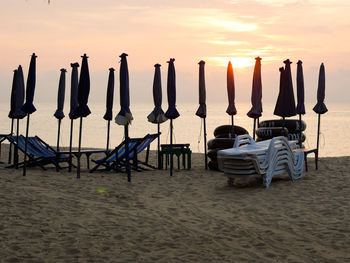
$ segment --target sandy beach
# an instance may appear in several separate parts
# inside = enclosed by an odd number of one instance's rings
[[[22,176],[22,170],[7,169],[1,164],[0,219],[0,262],[350,262],[350,256],[350,174],[349,169],[350,157],[320,158],[319,171],[314,171],[314,161],[310,158],[310,169],[301,181],[291,182],[286,175],[273,180],[270,189],[264,190],[260,184],[247,187],[229,187],[226,178],[218,172],[203,169],[203,154],[193,154],[191,170],[175,170],[173,178],[164,170],[160,171],[132,172],[132,183],[127,182],[125,175],[111,172],[99,172],[91,174],[84,168],[79,180],[75,178],[75,172],[69,173],[66,169],[57,173],[53,167],[45,171],[38,168],[29,168],[26,178]],[[3,145],[2,161],[6,161],[6,145]]]

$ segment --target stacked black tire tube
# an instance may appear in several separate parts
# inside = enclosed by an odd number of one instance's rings
[[[263,121],[259,123],[259,127],[256,131],[257,141],[262,141],[270,139],[274,137],[280,136],[284,136],[288,138],[288,140],[299,140],[301,135],[301,142],[305,142],[306,138],[305,134],[302,132],[306,130],[306,123],[303,121],[301,121],[301,127],[298,119],[289,119],[287,120],[279,119],[277,120],[269,120]]]
[[[220,125],[222,126],[218,126],[214,131],[214,134],[215,138],[208,141],[208,156],[210,160],[208,164],[209,169],[214,170],[218,170],[217,153],[220,150],[232,148],[234,144],[235,139],[233,138],[231,133],[232,131],[232,125]],[[248,134],[247,130],[242,127],[238,126],[234,126],[234,131],[236,136],[239,135]]]

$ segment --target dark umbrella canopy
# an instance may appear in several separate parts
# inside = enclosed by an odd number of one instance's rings
[[[78,117],[73,114],[78,106],[78,70],[79,64],[77,63],[71,63],[72,70],[71,79],[71,86],[70,103],[70,107],[69,118],[71,119],[75,119]]]
[[[16,93],[16,97],[15,95],[16,105],[15,110],[13,114],[14,118],[19,119],[23,119],[26,115],[26,114],[22,109],[24,101],[25,94],[24,79],[22,67],[20,64],[17,70]]]
[[[167,86],[168,107],[168,109],[165,114],[165,116],[169,119],[175,119],[179,117],[180,115],[176,108],[176,79],[174,63],[175,59],[171,58],[167,63],[169,63],[168,67]]]
[[[129,84],[129,79],[128,66],[126,56],[128,56],[127,54],[123,53],[120,56],[121,60],[120,71],[120,102],[121,108],[120,112],[116,115],[115,121],[117,124],[125,126],[126,125],[130,124],[133,119],[132,113],[131,113],[130,109],[130,105]]]
[[[64,118],[65,116],[63,112],[64,106],[65,94],[66,82],[66,78],[65,73],[66,75],[66,69],[63,68],[59,71],[61,71],[59,82],[58,92],[57,101],[57,109],[55,113],[54,114],[55,117],[60,120]]]
[[[87,117],[91,112],[87,104],[90,90],[90,81],[88,63],[88,57],[85,53],[82,57],[82,63],[79,81],[78,90],[78,106],[75,110],[74,112],[74,116],[79,117]]]
[[[18,81],[18,77],[17,73],[18,71],[16,68],[14,71],[12,86],[11,93],[10,107],[10,111],[8,115],[9,118],[14,119],[14,113],[16,109],[16,92]]]
[[[325,93],[325,70],[323,62],[320,67],[318,84],[317,97],[317,103],[313,109],[314,111],[315,112],[319,114],[323,114],[327,112],[328,110],[325,104],[324,105]]]
[[[251,99],[252,107],[248,113],[246,114],[251,118],[257,118],[261,117],[262,113],[262,90],[261,69],[261,59],[262,58],[259,57],[255,58],[256,62],[255,64],[253,76],[252,91]]]
[[[238,114],[235,106],[235,90],[234,77],[233,68],[231,62],[232,61],[229,61],[227,71],[227,87],[228,99],[229,105],[226,111],[230,116]]]
[[[207,113],[206,104],[206,95],[205,76],[205,70],[204,72],[205,61],[201,60],[198,64],[199,64],[199,107],[196,113],[196,115],[200,117],[201,118],[205,118]]]
[[[113,109],[114,88],[114,73],[115,69],[114,68],[110,68],[109,71],[108,83],[107,87],[106,106],[106,112],[103,118],[108,121],[111,121],[113,117],[112,109]]]
[[[289,117],[294,116],[296,115],[295,104],[293,89],[291,74],[290,64],[293,63],[288,60],[283,61],[286,65],[284,70],[284,68],[280,68],[280,87],[277,102],[275,107],[274,114],[275,115],[282,117]]]
[[[22,108],[23,111],[28,114],[31,114],[36,111],[36,109],[33,104],[35,90],[36,78],[36,59],[37,57],[34,52],[31,57],[31,61],[30,62],[28,76],[27,80],[26,95],[26,101]]]
[[[149,122],[154,123],[162,123],[166,121],[167,119],[164,114],[164,112],[162,109],[162,92],[161,77],[161,73],[160,69],[161,65],[160,64],[154,64],[155,70],[153,84],[153,96],[154,104],[155,106],[153,110],[147,117]]]
[[[304,95],[304,80],[303,73],[302,62],[300,59],[297,63],[297,102],[296,113],[299,114],[305,114]]]

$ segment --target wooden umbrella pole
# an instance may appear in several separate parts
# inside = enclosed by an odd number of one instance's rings
[[[23,167],[23,176],[26,176],[26,167],[27,151],[28,137],[29,125],[30,115],[28,112],[27,117],[27,122],[26,131],[25,146],[24,160]]]
[[[8,163],[10,164],[12,160],[12,143],[10,143],[9,154]],[[12,119],[11,124],[11,137],[13,134],[13,128],[14,124],[14,120],[12,117],[11,121]]]
[[[60,134],[61,123],[61,119],[59,119],[58,122],[58,127],[57,142],[57,152],[59,152],[59,148]]]
[[[68,171],[71,172],[72,168],[72,144],[73,128],[73,119],[71,119],[70,135],[70,139],[69,154],[69,166]]]
[[[80,117],[80,122],[79,139],[78,149],[77,162],[77,179],[80,179],[80,156],[81,148],[82,126],[82,121],[83,117]]]
[[[157,151],[158,165],[158,169],[161,169],[161,163],[160,148],[160,125],[158,122],[157,124],[158,140],[157,147]]]
[[[299,145],[301,148],[302,144],[302,125],[301,114],[299,114]]]
[[[130,166],[129,161],[129,139],[128,128],[128,124],[124,126],[125,145],[126,164],[126,172],[127,174],[128,182],[131,182]]]
[[[317,139],[317,153],[319,149],[319,142],[320,128],[320,114],[318,114],[318,124]]]
[[[203,118],[204,124],[204,144],[205,160],[205,167],[206,171],[208,169],[208,165],[207,150],[207,140],[206,125],[206,119],[205,117]]]
[[[172,147],[173,149],[172,143],[173,145],[173,121],[174,120],[170,119],[170,176],[174,175],[173,174],[173,151]]]
[[[110,120],[108,120],[107,127],[107,141],[106,150],[108,153],[109,149],[109,145],[110,131]]]
[[[15,145],[14,158],[15,168],[18,169],[18,147],[17,142]],[[19,129],[19,119],[17,119],[17,123],[16,127],[17,125],[16,130],[17,128],[16,135],[16,143],[17,141],[18,143]]]
[[[255,141],[256,124],[256,118],[254,118],[253,129],[253,138]]]

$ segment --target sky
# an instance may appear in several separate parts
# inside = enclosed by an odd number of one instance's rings
[[[152,86],[155,63],[162,64],[163,103],[166,104],[166,93],[167,61],[171,58],[175,58],[177,89],[177,103],[198,101],[198,61],[205,60],[207,101],[227,103],[226,78],[226,65],[231,60],[234,68],[236,91],[236,102],[250,102],[252,79],[255,57],[260,55],[262,62],[263,102],[275,102],[278,95],[279,83],[279,67],[283,66],[283,60],[288,59],[292,61],[292,75],[296,91],[296,61],[303,60],[306,102],[316,101],[319,64],[324,63],[326,71],[326,102],[341,102],[350,103],[350,67],[347,60],[350,56],[350,2],[346,0],[311,0],[307,1],[281,0],[175,0],[51,0],[49,5],[47,0],[1,0],[0,17],[0,84],[1,94],[0,101],[9,101],[13,70],[22,64],[26,79],[31,53],[37,53],[37,83],[34,101],[56,102],[56,98],[60,69],[67,68],[67,83],[66,102],[69,98],[71,62],[81,62],[81,57],[85,52],[89,57],[91,85],[90,102],[105,102],[108,73],[108,69],[113,66],[116,70],[116,104],[119,91],[119,54],[128,53],[131,102],[152,102]]]

